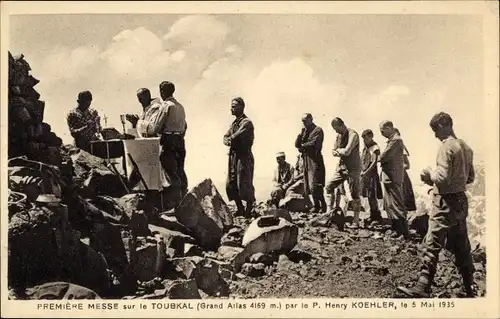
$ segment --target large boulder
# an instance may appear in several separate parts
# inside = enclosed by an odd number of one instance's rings
[[[135,212],[139,211],[143,211],[146,215],[149,223],[157,224],[159,218],[157,209],[153,205],[145,194],[139,193],[131,193],[123,196],[116,201],[126,215],[130,218]]]
[[[189,229],[195,238],[202,247],[209,249],[216,249],[220,244],[224,229],[232,227],[233,221],[229,209],[220,194],[215,187],[210,179],[206,179],[191,190],[183,199],[179,206],[175,211],[175,215],[178,221]]]
[[[9,255],[8,264],[9,274],[8,278],[9,286],[17,290],[51,281],[68,281],[84,285],[104,295],[108,292],[109,284],[106,265],[101,255],[94,250],[84,245],[80,241],[79,233],[74,231],[69,224],[67,210],[63,204],[56,207],[34,207],[29,210],[20,212],[12,216],[9,222]]]
[[[83,184],[84,189],[86,196],[107,195],[114,197],[119,197],[123,195],[127,192],[123,185],[119,175],[108,169],[91,169],[89,176],[85,180]]]
[[[174,256],[183,256],[185,247],[185,244],[195,244],[195,239],[189,235],[176,231],[170,230],[165,228],[150,224],[149,228],[151,232],[154,236],[159,236],[165,243],[167,248],[171,248],[174,252]]]
[[[243,264],[248,261],[251,256],[256,253],[269,253],[273,252],[280,253],[285,253],[291,250],[296,246],[298,237],[298,227],[292,223],[283,218],[271,216],[263,216],[254,220],[249,226],[243,238],[242,243],[244,250],[235,257],[234,264],[235,271],[240,271]]]
[[[163,274],[166,257],[166,249],[165,244],[161,238],[153,237],[139,238],[135,250],[131,256],[132,257],[131,264],[131,272],[139,281],[150,281],[157,277],[161,277]]]

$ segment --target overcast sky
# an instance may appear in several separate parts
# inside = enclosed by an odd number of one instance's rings
[[[138,88],[147,87],[157,96],[160,81],[169,80],[177,85],[176,97],[186,108],[188,124],[186,169],[191,186],[205,177],[211,177],[223,194],[227,162],[227,149],[222,142],[222,137],[233,119],[230,113],[230,99],[241,95],[247,103],[246,113],[253,120],[256,131],[254,154],[256,159],[255,184],[258,198],[265,199],[269,191],[277,151],[285,151],[292,164],[297,154],[293,142],[301,127],[300,117],[305,112],[312,113],[316,123],[325,129],[324,153],[328,179],[334,170],[334,161],[331,151],[335,134],[329,124],[333,117],[338,116],[359,133],[368,127],[374,131],[376,140],[383,148],[386,142],[377,129],[381,120],[392,120],[400,130],[411,155],[412,169],[410,173],[416,185],[420,169],[434,164],[436,151],[439,145],[428,125],[431,116],[438,111],[448,111],[454,118],[457,134],[471,145],[479,161],[484,155],[483,131],[479,129],[483,124],[483,73],[482,22],[480,16],[432,15],[174,15],[72,15],[10,16],[10,49],[13,55],[23,53],[33,69],[32,74],[41,81],[36,88],[46,102],[45,120],[66,143],[72,142],[66,123],[66,112],[75,107],[78,91],[91,90],[94,96],[93,107],[108,118],[108,125],[121,130],[119,114],[141,111],[135,95]]]

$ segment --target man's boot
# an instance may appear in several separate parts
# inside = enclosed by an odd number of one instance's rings
[[[402,286],[398,286],[397,289],[399,292],[404,293],[407,297],[412,298],[429,298],[430,296],[430,288],[431,284],[427,278],[423,276],[421,276],[414,287],[410,288]]]
[[[473,298],[477,296],[477,294],[474,287],[474,281],[472,273],[469,272],[465,273],[466,272],[462,273],[462,276],[464,288],[465,293],[467,298]]]
[[[410,239],[409,228],[408,223],[406,217],[405,219],[401,221],[401,231],[403,236],[405,240],[409,240]]]
[[[237,208],[237,212],[236,210],[235,216],[245,216],[245,209],[241,200],[240,199],[236,199],[235,201]]]

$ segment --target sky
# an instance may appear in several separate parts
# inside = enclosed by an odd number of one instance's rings
[[[265,200],[271,188],[276,152],[285,151],[289,162],[294,163],[297,153],[294,147],[294,139],[301,130],[301,115],[308,111],[325,131],[323,151],[328,179],[332,176],[336,162],[331,154],[335,133],[329,124],[333,117],[341,117],[347,125],[360,133],[368,128],[375,132],[375,140],[384,148],[386,143],[378,129],[379,122],[391,119],[399,129],[410,153],[411,169],[409,173],[418,189],[420,169],[433,165],[439,144],[429,127],[429,121],[433,114],[444,110],[453,116],[457,135],[465,140],[475,151],[476,161],[483,160],[485,152],[484,133],[480,128],[484,123],[483,86],[483,38],[481,17],[472,15],[341,15],[337,14],[309,15],[248,14],[196,15],[148,14],[71,15],[19,15],[10,17],[10,50],[13,55],[24,54],[32,69],[32,74],[41,81],[36,88],[46,103],[44,119],[67,144],[72,142],[66,123],[66,114],[75,107],[78,92],[90,89],[94,98],[92,106],[107,120],[108,126],[122,130],[119,115],[125,113],[139,113],[141,108],[136,98],[137,89],[147,87],[158,97],[158,84],[165,79],[176,84],[175,96],[185,107],[188,121],[186,170],[191,187],[205,178],[211,178],[223,196],[227,167],[227,147],[223,145],[222,138],[233,119],[230,113],[230,102],[233,97],[240,96],[247,102],[246,113],[254,123],[256,137],[253,149],[256,163],[254,180],[258,199]]]

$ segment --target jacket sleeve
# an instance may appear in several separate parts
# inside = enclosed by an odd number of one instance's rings
[[[453,159],[453,153],[451,149],[445,144],[443,144],[438,152],[436,163],[436,168],[431,173],[431,179],[437,187],[444,185],[449,183],[450,172],[449,172]]]
[[[304,148],[309,149],[313,149],[317,152],[321,147],[323,140],[324,137],[322,129],[317,128],[310,133],[309,140],[301,145]]]
[[[237,131],[228,137],[233,141],[238,140],[238,138],[239,138],[246,135],[247,134],[253,129],[253,125],[252,122],[247,119],[243,119],[241,122],[241,124]]]
[[[389,141],[387,145],[385,150],[380,154],[380,163],[383,164],[389,162],[391,158],[395,156],[398,152],[402,151],[403,147],[403,144],[401,140],[397,139],[394,139]]]

